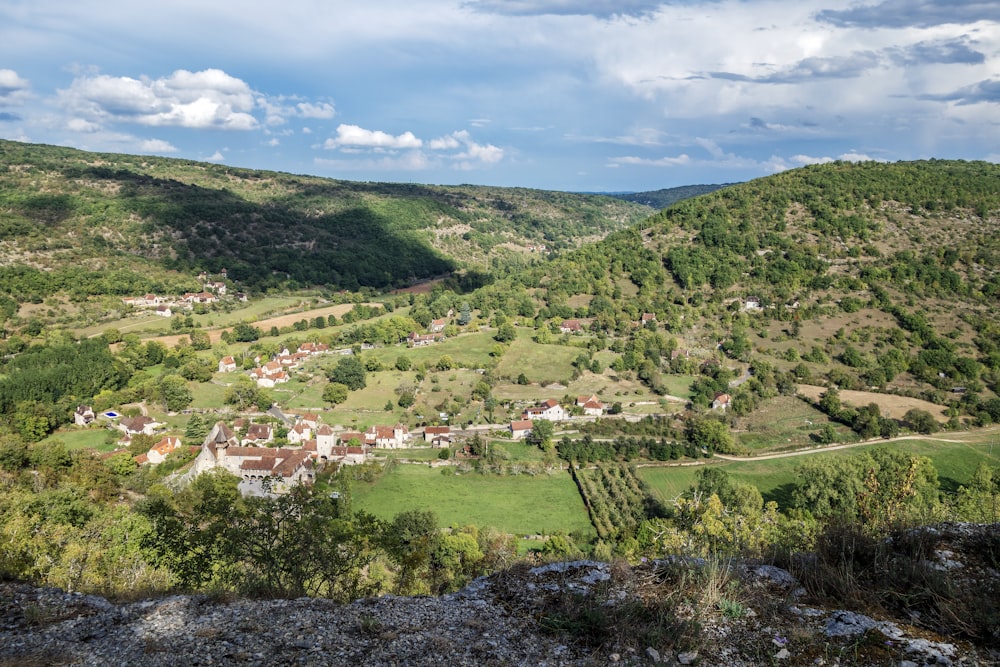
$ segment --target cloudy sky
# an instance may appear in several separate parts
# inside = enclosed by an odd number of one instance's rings
[[[0,138],[70,146],[88,150],[161,155],[350,180],[493,184],[576,191],[639,191],[690,184],[742,181],[798,166],[835,159],[896,161],[932,157],[1000,161],[1000,3],[995,0],[513,0],[143,0],[5,0],[0,5]]]

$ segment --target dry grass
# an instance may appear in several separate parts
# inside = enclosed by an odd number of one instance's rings
[[[354,308],[354,304],[339,304],[334,306],[278,316],[257,321],[252,324],[266,332],[272,327],[288,327],[303,319],[313,320],[317,317],[326,317],[333,315],[340,317]],[[160,342],[169,348],[172,348],[182,341],[189,341],[189,334],[181,334],[179,335],[158,336],[148,339]],[[223,331],[232,331],[231,326],[207,331],[211,343],[220,342]],[[377,303],[367,303],[363,305],[373,307],[382,307]]]
[[[858,408],[874,403],[879,407],[882,415],[895,419],[902,419],[906,412],[911,409],[920,409],[928,412],[941,422],[946,422],[945,407],[920,399],[881,393],[849,390],[839,390],[841,402]],[[821,396],[828,388],[811,385],[797,385],[798,392],[811,400],[818,402]]]

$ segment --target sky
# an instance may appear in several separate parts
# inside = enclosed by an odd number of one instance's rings
[[[643,0],[198,0],[4,0],[0,5],[0,138],[96,151],[154,155],[357,181],[499,185],[582,192],[642,191],[693,184],[738,182],[828,160],[906,160],[930,158],[1000,161],[1000,3],[996,0],[677,0],[668,3]]]

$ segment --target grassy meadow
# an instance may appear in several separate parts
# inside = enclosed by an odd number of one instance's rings
[[[403,511],[414,509],[434,511],[442,525],[462,525],[491,526],[515,535],[548,534],[560,532],[578,532],[592,537],[593,530],[575,485],[567,472],[558,471],[548,475],[493,476],[474,473],[456,474],[454,467],[431,468],[427,465],[393,465],[375,484],[357,483],[352,487],[353,507],[387,519]]]

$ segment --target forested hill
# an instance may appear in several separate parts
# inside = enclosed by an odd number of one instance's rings
[[[436,276],[459,267],[480,268],[498,259],[541,256],[541,249],[571,248],[639,221],[651,213],[651,208],[603,196],[570,194],[527,189],[350,182],[154,157],[90,153],[59,147],[0,141],[0,258],[8,273],[52,268],[41,291],[108,290],[91,272],[111,267],[128,269],[116,274],[117,294],[170,290],[164,269],[220,271],[223,267],[244,286],[261,288],[281,284],[322,284],[351,290],[363,286],[383,288]]]
[[[689,185],[644,192],[624,193],[609,193],[609,196],[658,209],[662,209],[682,200],[713,192],[722,188],[727,187],[732,184],[704,184],[702,185]]]
[[[843,388],[912,393],[943,402],[942,391],[969,401],[988,396],[1000,374],[1000,164],[933,160],[902,163],[833,163],[794,170],[737,185],[673,205],[639,225],[487,288],[497,296],[526,290],[540,302],[542,317],[586,317],[592,330],[626,334],[642,313],[650,313],[677,345],[716,350],[743,363],[757,359],[785,371],[794,370],[799,380],[828,381]],[[657,390],[660,374],[673,371],[657,364],[663,350],[636,345],[618,366],[635,371]]]

